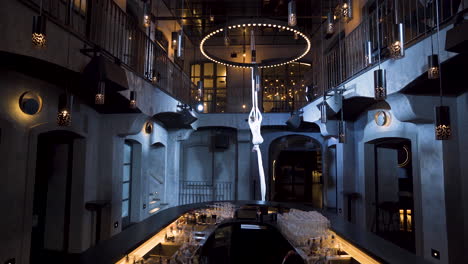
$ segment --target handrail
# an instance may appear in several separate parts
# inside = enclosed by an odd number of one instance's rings
[[[323,74],[319,68],[315,68],[313,74],[314,78],[314,92],[315,98],[323,97],[323,91],[326,92],[350,80],[368,69],[377,63],[376,57],[379,51],[377,45],[377,39],[376,20],[377,22],[376,9],[368,14],[358,26],[338,42],[339,36],[335,36],[335,41],[323,56],[325,68],[325,74]],[[399,1],[398,12],[400,15],[399,22],[404,23],[405,49],[417,43],[425,36],[429,36],[435,32],[436,28],[436,22],[431,14],[435,9],[435,1],[433,1],[425,7],[418,1],[408,0],[410,1]],[[391,40],[396,26],[395,19],[395,9],[393,0],[381,0],[380,6],[381,18],[379,25],[381,28],[381,45],[380,49],[382,61],[389,59],[388,46]],[[439,10],[440,16],[439,21],[442,27],[449,25],[453,17],[466,10],[463,1],[451,0],[446,1],[439,1]],[[371,40],[373,63],[367,63],[366,52],[366,42]],[[317,49],[313,57],[313,65],[320,65],[319,61],[322,57]],[[341,68],[338,60],[342,60]],[[459,7],[455,5],[458,1]],[[460,6],[462,11],[458,11]]]
[[[190,89],[193,85],[188,75],[178,66],[171,61],[164,49],[150,37],[136,20],[124,11],[112,0],[48,0],[43,7],[43,12],[50,20],[81,39],[88,44],[99,48],[107,55],[121,62],[122,66],[132,71],[139,76],[150,82],[152,81],[153,75],[159,77],[157,86],[167,93],[184,102],[189,102]],[[38,9],[40,0],[18,0],[32,8]]]

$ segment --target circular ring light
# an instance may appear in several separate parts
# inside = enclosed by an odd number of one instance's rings
[[[255,20],[242,21],[238,21],[232,22],[225,27],[213,31],[208,34],[201,40],[200,45],[200,50],[203,55],[210,60],[216,63],[231,67],[240,68],[250,68],[257,66],[260,68],[269,68],[281,66],[297,61],[304,57],[310,51],[311,47],[311,41],[309,37],[295,28],[289,26],[285,22],[267,19],[253,19]],[[240,28],[245,28],[243,27],[264,28],[275,28],[279,30],[284,30],[292,32],[290,33],[295,33],[306,41],[306,47],[302,53],[299,56],[287,58],[275,59],[265,63],[239,63],[219,58],[207,52],[204,45],[206,41],[215,35],[221,33],[225,30]]]

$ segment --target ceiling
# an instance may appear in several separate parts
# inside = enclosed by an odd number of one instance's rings
[[[176,19],[184,18],[183,22],[185,33],[196,42],[208,33],[223,26],[235,20],[257,18],[265,18],[284,21],[287,22],[288,8],[288,4],[289,0],[164,0],[170,4],[173,13]],[[310,35],[315,31],[322,22],[331,6],[334,7],[338,4],[339,0],[296,0],[298,21],[297,26],[301,31]],[[156,19],[163,20],[173,20],[174,17],[156,17]],[[281,41],[281,38],[271,38],[270,41]],[[242,34],[233,32],[241,38]],[[286,37],[294,42],[294,38]],[[214,20],[209,20],[212,15]],[[184,5],[182,9],[182,1],[184,1]],[[279,44],[288,44],[279,42]]]

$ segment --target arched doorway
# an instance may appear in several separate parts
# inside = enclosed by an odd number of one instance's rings
[[[273,201],[306,203],[318,208],[322,208],[323,201],[322,194],[323,190],[322,167],[322,153],[320,143],[311,137],[300,135],[288,135],[274,140],[270,145],[269,153],[270,161],[270,178],[269,199]]]
[[[76,166],[83,166],[85,153],[83,149],[84,140],[79,135],[69,131],[59,130],[42,133],[38,137],[33,206],[33,217],[31,235],[31,246],[30,263],[43,263],[52,260],[59,260],[69,251],[72,231],[71,227],[72,201],[72,186],[73,182],[78,180],[73,178]]]
[[[404,138],[381,138],[367,143],[373,147],[373,164],[369,164],[373,169],[373,173],[367,174],[367,186],[369,186],[367,193],[369,197],[367,202],[373,205],[368,212],[368,227],[371,231],[395,244],[412,252],[416,252],[415,237],[415,222],[413,180],[412,149],[411,141]]]

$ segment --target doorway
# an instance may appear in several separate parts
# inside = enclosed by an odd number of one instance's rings
[[[378,235],[387,240],[403,248],[415,253],[415,232],[413,178],[413,168],[411,156],[412,150],[411,145],[411,141],[403,138],[388,138],[374,142],[374,164],[375,168],[374,175],[374,205],[372,226],[371,230]]]
[[[53,260],[62,259],[68,254],[70,239],[70,222],[72,190],[72,181],[74,154],[74,146],[77,139],[81,137],[76,134],[68,131],[51,131],[39,135],[38,140],[33,204],[30,263],[44,263]]]
[[[270,145],[270,190],[269,194],[272,201],[287,202],[305,203],[317,208],[322,208],[323,201],[322,194],[323,190],[322,167],[322,158],[320,145],[316,140],[306,136],[298,135],[292,135],[279,138]]]

